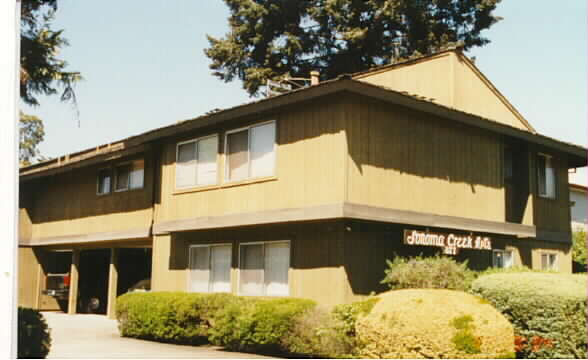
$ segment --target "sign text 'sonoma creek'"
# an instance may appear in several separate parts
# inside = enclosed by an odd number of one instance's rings
[[[407,245],[431,246],[440,247],[443,249],[443,253],[449,255],[457,255],[459,249],[492,250],[491,238],[487,237],[468,235],[458,235],[451,233],[436,233],[413,230],[405,230],[403,242]]]

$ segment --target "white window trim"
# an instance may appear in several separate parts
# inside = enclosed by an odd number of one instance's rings
[[[191,248],[203,247],[207,247],[230,246],[231,250],[230,269],[232,268],[233,258],[233,243],[215,243],[213,244],[192,244],[188,246],[188,275],[186,278],[186,288],[187,292],[193,293],[195,292],[191,291],[190,284],[191,284],[190,273],[192,269],[191,250]],[[207,293],[217,293],[212,291],[211,290],[211,283],[209,278],[208,289]],[[211,251],[209,251],[209,272],[210,270],[210,266],[211,262],[210,261]],[[229,278],[231,288],[232,288],[232,284]]]
[[[540,253],[540,262],[541,270],[544,270],[559,271],[559,254],[556,252],[547,251],[543,251],[541,252]],[[555,259],[553,267],[547,269],[543,269],[542,264],[542,259],[543,255],[554,255],[555,257]]]
[[[113,193],[114,184],[114,172],[111,166],[99,168],[97,173],[96,188],[96,195],[99,196],[104,196]],[[105,193],[100,193],[100,172],[104,170],[110,170],[111,172],[111,178],[109,191]]]
[[[112,166],[113,179],[112,183],[114,188],[113,192],[121,192],[128,191],[139,190],[144,188],[145,178],[145,160],[142,158],[138,158],[118,163]],[[130,187],[131,183],[131,173],[133,170],[133,162],[143,160],[143,183],[141,187],[132,188]],[[125,165],[130,165],[129,176],[127,187],[122,189],[117,189],[118,175],[118,168]]]
[[[218,133],[208,135],[190,139],[185,141],[179,142],[176,145],[176,154],[174,166],[174,185],[176,190],[182,190],[200,187],[204,187],[218,185],[218,155],[219,157],[218,148],[218,141],[220,137]],[[177,166],[179,158],[179,147],[182,145],[194,142],[196,143],[199,141],[216,136],[217,140],[217,147],[215,155],[215,162],[217,170],[215,182],[212,184],[198,185],[200,184],[191,185],[180,187],[177,184]],[[198,167],[198,145],[196,145],[196,158],[194,161]]]
[[[492,252],[492,267],[497,268],[499,268],[495,265],[494,260],[494,254],[497,253],[501,253],[504,260],[504,254],[506,253],[510,253],[511,255],[511,264],[507,267],[500,267],[503,268],[510,268],[514,266],[514,261],[513,255],[514,257],[514,251],[509,249],[493,249]],[[504,265],[504,261],[503,259],[503,263]]]
[[[542,198],[547,199],[557,199],[557,175],[555,167],[553,165],[553,161],[554,157],[551,155],[539,152],[538,151],[537,156],[541,156],[545,158],[545,165],[546,163],[545,172],[545,181],[546,191],[545,195],[540,192],[538,179],[539,175],[539,168],[540,167],[536,166],[537,170],[537,180],[536,178],[537,186],[537,195]],[[554,177],[553,179],[554,187],[553,196],[547,195],[547,160],[549,160],[551,164],[551,168],[553,169],[553,173]]]
[[[121,192],[128,191],[130,188],[130,171],[132,171],[132,161],[124,161],[126,162],[117,163],[117,164],[113,166],[113,178],[114,176],[113,182],[114,192]],[[118,179],[118,168],[127,165],[131,165],[131,169],[129,171],[129,177],[127,185],[127,187],[122,189],[117,189]]]
[[[277,240],[275,241],[268,241],[246,242],[241,242],[239,243],[237,259],[237,296],[254,296],[279,297],[290,296],[291,274],[290,274],[292,254],[291,240]],[[265,286],[265,268],[264,266],[263,279],[263,284],[264,294],[259,295],[245,294],[241,293],[240,288],[241,256],[241,247],[244,245],[264,245],[263,249],[264,265],[265,263],[265,244],[278,244],[281,243],[288,243],[289,253],[288,280],[288,293],[285,295],[273,295],[265,294],[266,289]]]
[[[278,131],[276,119],[253,124],[246,126],[226,131],[224,138],[224,153],[225,157],[224,176],[224,183],[230,184],[248,180],[276,176],[277,172],[277,137]],[[252,177],[251,175],[251,128],[265,125],[271,123],[275,123],[274,143],[273,150],[274,156],[273,175]],[[247,164],[248,168],[248,176],[244,178],[236,180],[229,180],[229,170],[228,137],[230,134],[238,132],[248,130]]]

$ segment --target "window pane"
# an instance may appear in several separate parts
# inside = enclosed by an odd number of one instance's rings
[[[195,292],[209,292],[209,278],[210,277],[209,270],[209,255],[210,247],[190,247],[190,257],[189,261],[190,271],[190,291]]]
[[[508,268],[513,266],[513,252],[511,251],[505,251],[503,254],[503,267]]]
[[[210,288],[212,292],[231,292],[230,279],[231,257],[231,245],[224,245],[222,246],[211,246],[211,284]]]
[[[274,149],[275,139],[275,123],[270,123],[263,125],[251,128],[251,177],[270,176],[274,174],[275,160],[275,153]]]
[[[501,251],[494,251],[493,254],[493,266],[498,268],[502,268],[504,264],[503,261],[503,252]]]
[[[266,295],[289,295],[288,278],[290,251],[289,243],[267,243],[265,246],[265,276]]]
[[[263,245],[259,244],[260,245],[242,245],[240,249],[241,253],[239,281],[240,281],[240,293],[250,295],[263,295],[263,269],[264,265],[263,256]]]
[[[248,130],[238,132],[229,134],[227,137],[228,145],[228,173],[227,175],[229,180],[238,180],[248,178]]]
[[[196,178],[199,185],[213,184],[217,184],[217,161],[216,163],[218,145],[217,144],[218,138],[215,136],[209,138],[203,139],[198,142],[198,161]]]
[[[545,167],[546,165],[544,156],[539,155],[537,158],[538,186],[538,191],[539,195],[546,195],[546,178]]]
[[[191,161],[196,160],[196,143],[194,142],[189,142],[191,143],[187,143],[179,145],[178,148],[177,161],[182,163]]]
[[[121,165],[123,166],[118,166],[116,169],[116,175],[115,190],[123,190],[128,189],[129,185],[129,183],[130,165]]]
[[[109,169],[102,169],[104,170],[100,170],[98,178],[98,193],[101,194],[105,194],[110,193],[111,185],[111,170]]]
[[[178,146],[178,150],[176,165],[176,187],[179,188],[191,186],[195,185],[196,181],[196,146],[195,142],[183,144]]]
[[[548,197],[554,198],[555,196],[555,173],[554,169],[552,165],[552,159],[548,158],[545,158],[545,195]]]
[[[132,169],[130,175],[130,188],[133,189],[142,188],[144,184],[144,160],[135,160],[132,165]]]
[[[548,258],[548,254],[542,254],[541,257],[541,269],[544,270],[550,269],[549,268],[549,263],[548,265],[549,260]]]

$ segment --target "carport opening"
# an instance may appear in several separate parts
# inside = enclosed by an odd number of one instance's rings
[[[44,309],[60,310],[65,312],[67,311],[69,290],[69,274],[71,269],[72,251],[49,251],[44,253],[41,263],[45,277],[45,283],[41,290],[43,297],[41,307]]]
[[[99,249],[95,250],[85,250],[80,252],[79,273],[77,311],[79,313],[89,313],[106,314],[108,293],[108,283],[110,259],[110,249]]]
[[[127,292],[132,291],[150,290],[150,285],[152,266],[152,248],[124,248],[119,249],[118,262],[119,277],[117,287],[117,297]]]

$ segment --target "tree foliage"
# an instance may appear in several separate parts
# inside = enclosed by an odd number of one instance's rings
[[[501,0],[253,0],[224,0],[230,11],[229,23],[230,31],[222,38],[207,36],[211,46],[204,51],[212,61],[210,67],[218,78],[227,82],[239,78],[250,95],[256,95],[267,79],[278,80],[287,75],[294,77],[308,77],[311,70],[318,70],[323,78],[329,79],[341,74],[357,72],[404,58],[432,53],[450,46],[461,46],[466,50],[472,47],[485,45],[490,41],[481,35],[482,31],[489,28],[501,18],[491,14]]]
[[[587,253],[588,241],[587,234],[585,229],[581,228],[574,231],[573,236],[572,255],[573,261],[586,268],[587,262]]]
[[[19,161],[21,166],[26,166],[31,164],[34,159],[39,160],[40,153],[37,147],[40,142],[44,140],[44,127],[42,122],[38,117],[31,115],[27,115],[20,111],[19,132],[19,138],[20,142],[19,155]]]
[[[82,78],[79,73],[64,71],[68,63],[58,57],[59,50],[69,44],[63,36],[63,30],[55,30],[51,29],[51,23],[54,18],[54,14],[57,9],[57,0],[22,0],[21,7],[21,32],[20,39],[21,43],[20,62],[20,97],[24,103],[35,106],[39,104],[37,96],[42,95],[52,95],[57,94],[58,88],[62,88],[61,101],[72,101],[75,105],[76,101],[73,85]]]

